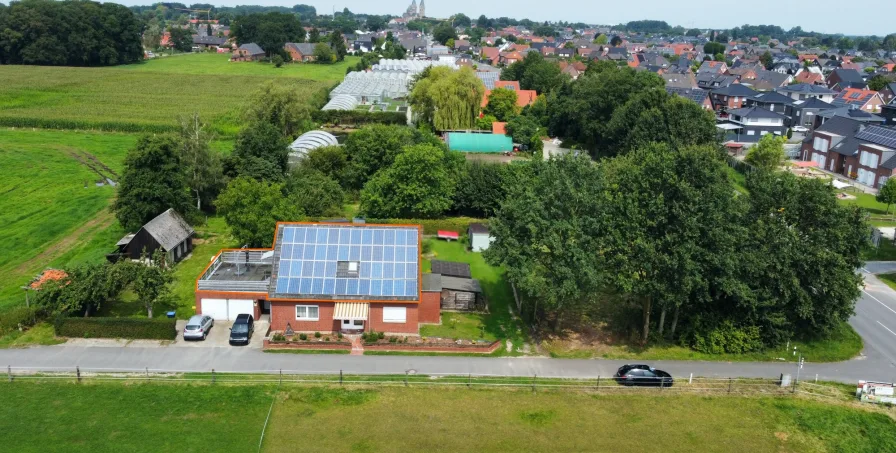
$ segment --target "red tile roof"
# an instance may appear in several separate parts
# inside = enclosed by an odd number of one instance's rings
[[[69,275],[65,271],[56,269],[47,269],[29,283],[28,287],[35,290],[39,290],[44,283],[51,281],[58,281],[64,279]]]
[[[823,83],[823,78],[822,74],[814,73],[807,71],[802,71],[794,78],[795,82],[800,83],[815,84],[819,84]]]
[[[493,122],[492,125],[492,132],[495,134],[501,134],[506,135],[506,122]]]
[[[519,81],[496,81],[494,85],[497,88],[508,88],[512,89],[516,91],[520,91],[521,89]]]

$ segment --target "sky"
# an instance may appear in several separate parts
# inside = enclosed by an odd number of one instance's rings
[[[549,2],[532,0],[502,1],[460,0],[428,0],[426,4],[426,16],[431,17],[447,17],[457,13],[463,13],[474,19],[483,14],[489,17],[507,16],[522,19],[612,24],[644,19],[663,20],[673,26],[678,25],[688,28],[731,28],[745,24],[767,24],[778,25],[785,29],[801,26],[803,30],[851,35],[885,35],[896,32],[896,0],[867,0],[852,3],[839,0],[755,0],[745,3],[714,0],[690,0],[671,2],[667,0],[602,1],[588,0],[568,0],[560,2]],[[356,13],[401,15],[412,0],[359,0],[325,1],[303,0],[246,0],[217,2],[212,0],[208,3],[226,6],[253,4],[289,6],[300,3],[316,6],[319,13],[330,13],[334,8],[340,11],[346,7]],[[126,5],[151,4],[151,0],[116,0]],[[853,7],[858,9],[853,15],[846,12]]]

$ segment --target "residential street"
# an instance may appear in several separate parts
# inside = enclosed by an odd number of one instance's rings
[[[403,373],[410,370],[422,374],[481,374],[554,377],[586,377],[611,376],[625,360],[576,360],[537,358],[508,358],[432,356],[372,356],[277,354],[262,353],[258,348],[216,347],[124,347],[60,345],[56,346],[0,350],[0,365],[46,371],[71,370],[77,365],[83,369],[130,370],[217,371],[224,372],[271,372],[330,373]],[[893,382],[896,378],[896,292],[872,275],[863,272],[866,278],[866,287],[856,307],[856,315],[849,321],[864,339],[865,347],[861,356],[848,362],[813,364],[809,356],[801,373],[802,379],[820,379],[853,383],[860,379]],[[796,366],[791,363],[743,363],[676,361],[653,361],[652,365],[678,376],[737,377],[776,377],[782,373],[796,373]],[[896,263],[868,263],[866,269],[878,271],[896,269]]]

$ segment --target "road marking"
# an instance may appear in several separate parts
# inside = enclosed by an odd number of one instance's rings
[[[896,332],[894,332],[878,321],[875,321],[888,331],[895,336],[896,336]]]
[[[896,314],[896,310],[894,310],[885,304],[869,293],[863,289],[862,292],[863,292],[870,297],[895,314]]]
[[[871,272],[867,270],[867,269],[863,267],[862,269],[861,267],[861,270],[868,274],[871,274]]]

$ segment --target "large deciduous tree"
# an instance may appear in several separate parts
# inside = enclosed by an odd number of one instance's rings
[[[208,126],[200,120],[199,115],[194,113],[191,117],[180,117],[181,160],[185,166],[187,178],[187,183],[196,200],[196,209],[201,211],[203,202],[207,203],[214,199],[224,184],[222,161],[219,154],[212,152],[210,144],[214,137],[208,130]]]
[[[497,121],[505,122],[509,120],[514,116],[518,114],[517,100],[518,96],[515,90],[504,88],[496,88],[489,93],[487,106],[483,109],[483,113],[487,115],[493,115]]]
[[[278,221],[295,221],[302,220],[304,214],[297,199],[288,195],[282,184],[256,180],[251,178],[240,177],[231,181],[216,200],[216,205],[230,227],[233,234],[241,243],[253,247],[268,247],[272,244],[275,227]]]
[[[434,136],[405,126],[383,125],[369,125],[348,136],[344,145],[344,151],[348,161],[344,175],[348,187],[359,191],[369,179],[377,172],[388,167],[393,163],[396,156],[407,146],[423,143],[439,144],[440,140]]]
[[[777,136],[773,134],[767,134],[762,136],[758,143],[750,148],[745,157],[745,162],[765,171],[773,171],[779,168],[783,163],[785,159],[784,145],[786,141],[785,137]]]
[[[246,106],[244,117],[248,122],[267,122],[277,127],[280,135],[290,140],[297,138],[301,134],[312,129],[314,125],[311,116],[311,108],[294,87],[287,84],[268,82],[253,93]]]
[[[518,305],[517,309],[522,313],[529,313],[538,322],[542,312],[552,316],[555,328],[559,327],[564,316],[591,303],[604,287],[604,277],[597,263],[601,250],[599,239],[608,220],[603,207],[604,178],[602,171],[586,157],[568,154],[562,157],[545,161],[530,162],[531,177],[510,186],[506,199],[490,223],[490,231],[496,238],[484,255],[489,264],[504,266],[508,280],[522,293],[521,301],[528,305]]]
[[[521,89],[530,90],[534,90],[540,93],[547,93],[556,89],[563,85],[570,78],[566,75],[561,73],[559,66],[553,62],[547,61],[539,52],[529,52],[523,60],[513,63],[502,71],[501,76],[501,80],[514,81],[519,81]]]
[[[141,266],[136,271],[133,283],[133,289],[138,299],[143,303],[147,313],[148,318],[153,318],[153,308],[160,303],[169,302],[171,297],[170,284],[174,281],[173,270],[167,261],[165,252],[158,248],[155,253],[150,257],[143,257],[151,262]]]
[[[476,125],[476,118],[479,112],[485,89],[482,82],[468,66],[456,71],[446,67],[434,67],[415,83],[409,100],[418,120],[430,125],[437,131],[465,129],[474,129]]]
[[[879,189],[878,193],[876,196],[876,201],[883,203],[887,205],[886,212],[888,215],[891,204],[896,203],[896,178],[889,178]]]
[[[278,12],[269,12],[267,13],[255,13],[238,16],[231,25],[231,34],[240,45],[253,42],[259,45],[269,56],[284,53],[284,46],[286,42],[303,42],[306,35],[305,31],[296,15]]]
[[[344,192],[337,181],[319,171],[300,167],[290,172],[286,185],[286,190],[289,194],[291,200],[295,200],[307,216],[315,217],[326,216],[342,216],[343,210]]]
[[[365,185],[360,194],[361,210],[368,216],[378,218],[434,218],[448,211],[451,207],[456,185],[457,161],[443,147],[429,144],[408,146],[396,156],[392,165],[376,173]]]
[[[490,217],[495,214],[506,197],[507,192],[511,184],[509,166],[498,164],[485,163],[475,160],[465,162],[459,176],[454,197],[454,211],[460,214],[473,217],[484,218]]]
[[[280,181],[284,178],[288,162],[288,147],[289,141],[279,134],[278,129],[272,124],[268,122],[257,122],[249,125],[238,134],[233,151],[225,160],[225,172],[229,177],[245,176],[259,180]]]
[[[176,136],[169,135],[143,135],[138,140],[134,148],[130,150],[125,158],[125,167],[121,179],[113,209],[119,222],[124,229],[135,232],[147,222],[166,210],[171,208],[183,215],[191,214],[191,195],[187,182],[186,167],[182,159],[182,145]]]

